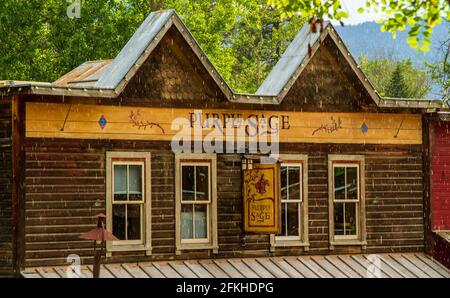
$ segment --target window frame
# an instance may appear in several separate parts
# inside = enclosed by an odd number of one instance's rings
[[[329,233],[330,249],[333,250],[335,245],[360,245],[364,250],[367,244],[366,239],[365,206],[365,157],[362,155],[328,155],[328,180],[329,196],[328,200],[329,208]],[[337,167],[356,167],[357,169],[358,188],[357,192],[358,196],[358,200],[335,200],[334,181],[334,169]],[[356,235],[335,235],[334,208],[334,203],[356,203]]]
[[[179,153],[175,155],[175,219],[176,233],[175,237],[176,243],[176,254],[179,255],[184,250],[213,250],[213,253],[218,253],[217,220],[217,164],[216,154],[197,153]],[[207,211],[207,238],[191,239],[181,239],[181,218],[182,196],[182,165],[191,166],[208,166],[209,180],[209,197],[208,201],[198,202],[200,201],[187,201],[195,204],[208,204]]]
[[[121,203],[126,206],[130,204],[142,204],[141,213],[141,240],[131,240],[107,241],[107,256],[111,256],[111,253],[117,251],[146,251],[146,255],[150,255],[152,250],[151,243],[151,157],[151,153],[147,152],[122,152],[112,151],[106,153],[106,210],[107,216],[106,227],[108,231],[112,232],[113,224],[113,205],[120,204],[121,201],[115,201],[113,196],[114,194],[114,165],[142,165],[142,190],[143,200]]]
[[[280,154],[279,158],[280,160],[280,168],[283,166],[301,166],[301,173],[302,181],[301,196],[300,200],[295,201],[300,205],[299,212],[299,236],[278,236],[275,234],[270,234],[271,251],[275,251],[279,247],[302,247],[306,252],[309,248],[309,234],[308,201],[308,155],[292,154]],[[283,219],[281,219],[279,224],[282,224]],[[282,213],[280,207],[280,219]],[[280,197],[281,195],[281,185],[280,187]],[[281,206],[283,203],[280,198]],[[279,180],[281,184],[281,179],[279,179]]]

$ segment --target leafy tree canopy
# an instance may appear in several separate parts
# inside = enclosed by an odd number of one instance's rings
[[[408,37],[407,41],[411,47],[424,51],[428,51],[431,43],[430,39],[435,25],[441,22],[442,19],[450,20],[450,2],[447,0],[366,0],[361,2],[365,4],[359,8],[358,12],[373,11],[380,14],[379,22],[384,24],[380,30],[391,32],[395,39],[396,31],[408,29]],[[283,11],[283,16],[289,16],[298,13],[314,22],[321,21],[325,18],[342,22],[349,17],[348,13],[343,9],[341,0],[268,0],[268,3],[275,6]]]
[[[176,9],[210,59],[235,90],[242,92],[254,92],[280,57],[306,19],[296,15],[280,20],[281,11],[267,4],[265,0],[143,0],[83,0],[79,18],[69,18],[67,14],[68,6],[76,1],[46,0],[2,0],[0,4],[0,35],[2,39],[0,46],[0,79],[52,81],[86,61],[93,60],[114,58],[140,24],[151,11],[167,8]]]

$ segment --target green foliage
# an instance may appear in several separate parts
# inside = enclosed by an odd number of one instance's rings
[[[441,19],[450,20],[450,5],[448,0],[365,0],[365,7],[360,7],[357,12],[373,11],[380,14],[379,22],[383,24],[381,30],[391,32],[395,39],[396,31],[402,31],[409,28],[407,41],[410,46],[422,51],[428,51],[431,43],[430,39],[435,25],[441,22]],[[286,16],[298,13],[310,19],[316,18],[322,21],[325,17],[342,22],[349,15],[342,9],[341,0],[268,0],[268,3],[284,11],[281,15]]]
[[[380,94],[387,97],[414,98],[423,98],[428,94],[431,84],[426,72],[413,66],[411,60],[404,60],[396,61],[392,59],[386,58],[370,60],[364,56],[359,58],[362,69]]]
[[[254,92],[271,69],[304,22],[300,15],[281,20],[279,16],[281,12],[267,5],[265,0],[130,0],[82,0],[80,18],[69,18],[66,13],[69,5],[75,1],[47,0],[2,0],[0,4],[0,35],[2,39],[0,46],[0,79],[52,81],[86,61],[93,60],[114,58],[140,24],[151,11],[164,8],[175,8],[190,29],[198,42],[219,71],[235,90],[242,92]]]
[[[425,63],[428,70],[428,73],[432,80],[436,83],[440,90],[437,91],[445,96],[448,101],[450,86],[450,60],[449,62],[450,54],[450,38],[445,41],[439,46],[440,54],[437,58],[438,62],[434,64],[430,63]],[[450,35],[450,29],[449,32]]]

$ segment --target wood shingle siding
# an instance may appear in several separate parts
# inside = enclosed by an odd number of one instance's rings
[[[0,277],[5,276],[11,276],[13,271],[12,240],[12,215],[11,202],[12,180],[12,141],[11,104],[4,99],[0,99],[0,104]]]
[[[27,163],[26,179],[27,187],[26,210],[26,266],[35,266],[47,264],[65,264],[67,255],[75,253],[86,259],[90,259],[92,252],[92,242],[78,239],[80,234],[91,229],[95,222],[94,215],[105,211],[105,151],[147,151],[152,153],[152,256],[145,256],[144,252],[114,252],[109,262],[145,261],[150,260],[220,257],[250,257],[278,255],[319,254],[354,252],[365,252],[359,246],[335,247],[333,251],[329,251],[328,225],[328,154],[360,154],[365,156],[366,212],[367,252],[423,252],[422,153],[420,145],[408,146],[349,145],[333,144],[281,144],[281,153],[308,154],[309,211],[309,231],[310,249],[305,253],[301,247],[277,248],[274,253],[270,253],[270,240],[268,235],[244,235],[242,229],[241,154],[217,154],[218,227],[219,251],[215,256],[209,251],[183,251],[180,256],[175,256],[175,209],[174,156],[168,142],[135,141],[27,139]]]

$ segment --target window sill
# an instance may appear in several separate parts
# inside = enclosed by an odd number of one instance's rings
[[[280,240],[273,243],[271,243],[270,251],[272,252],[276,250],[276,248],[285,248],[298,247],[302,247],[304,251],[308,251],[309,249],[310,244],[308,242],[294,241],[280,241]]]
[[[176,255],[181,255],[182,253],[182,251],[189,250],[213,250],[214,255],[215,254],[219,253],[218,252],[219,247],[217,246],[212,245],[208,244],[182,244],[176,248]]]
[[[111,257],[113,252],[117,252],[140,251],[145,251],[147,256],[151,255],[152,251],[152,248],[144,245],[112,245],[107,247],[107,254],[106,252],[107,257]]]
[[[337,240],[333,241],[330,241],[330,250],[334,250],[334,246],[362,246],[362,249],[366,249],[367,243],[366,241],[354,240]]]

